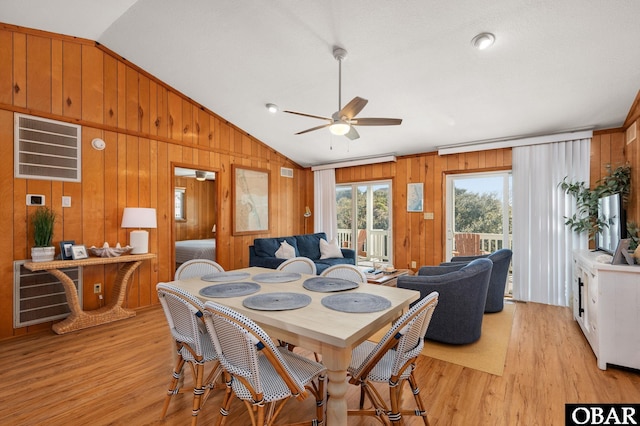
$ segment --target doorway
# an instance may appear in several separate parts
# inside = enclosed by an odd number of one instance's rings
[[[450,260],[454,256],[471,256],[488,254],[502,248],[512,248],[512,175],[511,171],[446,175],[446,259]],[[507,285],[506,293],[510,295],[512,288],[510,279]]]
[[[191,259],[200,258],[216,260],[217,230],[217,213],[218,209],[216,172],[205,169],[196,169],[174,165],[173,172],[173,240],[175,267]]]
[[[338,241],[341,247],[355,250],[358,264],[371,265],[375,262],[389,263],[393,261],[392,250],[391,213],[392,209],[391,181],[376,181],[336,185],[336,202],[338,237]]]

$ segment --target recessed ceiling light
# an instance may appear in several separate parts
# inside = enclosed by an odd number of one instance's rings
[[[268,111],[273,114],[277,113],[279,110],[278,106],[276,104],[270,103],[268,103],[265,105]]]
[[[471,44],[476,48],[480,50],[486,49],[494,44],[495,40],[495,36],[492,33],[484,32],[477,35],[472,39]]]

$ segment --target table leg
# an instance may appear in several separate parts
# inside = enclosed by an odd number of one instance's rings
[[[76,288],[72,279],[63,272],[56,269],[48,270],[48,272],[54,276],[61,282],[64,287],[68,305],[71,312],[69,316],[60,322],[53,324],[52,328],[55,333],[61,334],[135,316],[135,311],[123,307],[128,289],[129,280],[134,271],[143,262],[137,261],[123,264],[120,268],[114,286],[114,294],[112,299],[105,307],[90,311],[83,311],[79,301]]]
[[[328,371],[328,391],[329,397],[327,403],[326,426],[347,426],[347,405],[346,396],[348,385],[346,380],[347,376],[347,371],[351,358],[351,348],[334,348],[330,350],[323,349],[322,360]]]

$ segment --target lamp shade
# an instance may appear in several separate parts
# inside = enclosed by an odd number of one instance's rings
[[[156,214],[156,210],[153,208],[125,208],[123,214],[121,227],[126,228],[157,228]]]

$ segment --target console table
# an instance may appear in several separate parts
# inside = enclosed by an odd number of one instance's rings
[[[614,265],[596,261],[601,252],[592,252],[588,250],[576,250],[573,255],[574,266],[573,277],[573,315],[587,339],[597,359],[597,366],[604,371],[609,364],[632,368],[640,369],[640,266],[626,265]]]
[[[123,307],[128,290],[129,278],[144,260],[154,259],[156,254],[139,254],[137,255],[125,255],[111,258],[93,257],[76,260],[57,260],[46,262],[25,262],[24,267],[32,271],[40,271],[44,270],[56,277],[64,287],[69,308],[71,312],[69,316],[63,320],[52,325],[52,329],[56,334],[61,334],[135,316],[135,311]],[[121,264],[113,288],[114,294],[111,300],[103,307],[90,311],[84,311],[79,301],[77,291],[73,281],[60,269],[72,267],[112,264],[114,263]]]

